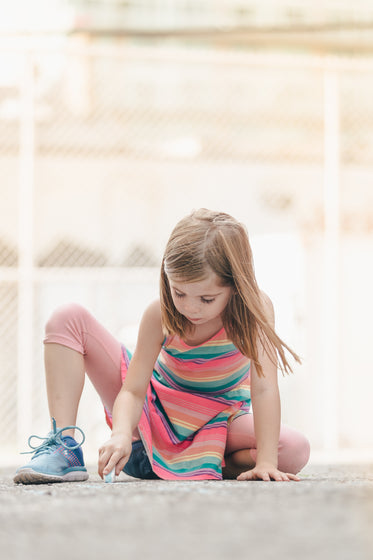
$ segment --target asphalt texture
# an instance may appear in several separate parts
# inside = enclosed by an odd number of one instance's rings
[[[13,469],[6,468],[0,471],[0,502],[1,506],[0,541],[1,558],[5,560],[35,559],[39,560],[96,559],[146,559],[207,560],[232,559],[369,560],[373,559],[373,465],[309,466],[301,473],[302,481],[296,482],[182,481],[142,481],[122,475],[114,484],[104,484],[95,472],[95,466],[89,468],[90,478],[84,482],[36,485],[15,485],[12,480]]]

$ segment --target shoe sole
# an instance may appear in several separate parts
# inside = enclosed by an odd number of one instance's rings
[[[88,479],[89,477],[88,473],[83,471],[72,471],[62,476],[55,475],[51,475],[37,472],[31,469],[24,469],[19,472],[16,475],[13,479],[15,483],[30,484],[37,484],[56,483],[69,482],[84,481]]]

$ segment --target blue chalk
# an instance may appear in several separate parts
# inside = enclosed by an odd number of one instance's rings
[[[115,482],[115,467],[111,472],[106,475],[104,475],[104,482],[107,483],[111,483]]]

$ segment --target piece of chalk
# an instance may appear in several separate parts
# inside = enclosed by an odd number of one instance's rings
[[[104,482],[107,483],[114,483],[115,481],[115,470],[114,468],[111,472],[106,475],[104,475]]]

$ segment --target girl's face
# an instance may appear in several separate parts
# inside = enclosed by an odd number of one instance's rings
[[[233,289],[229,286],[221,286],[218,277],[215,273],[211,272],[206,279],[200,281],[187,283],[173,279],[172,275],[168,275],[172,298],[176,309],[190,321],[194,325],[201,325],[220,318],[231,296]]]

